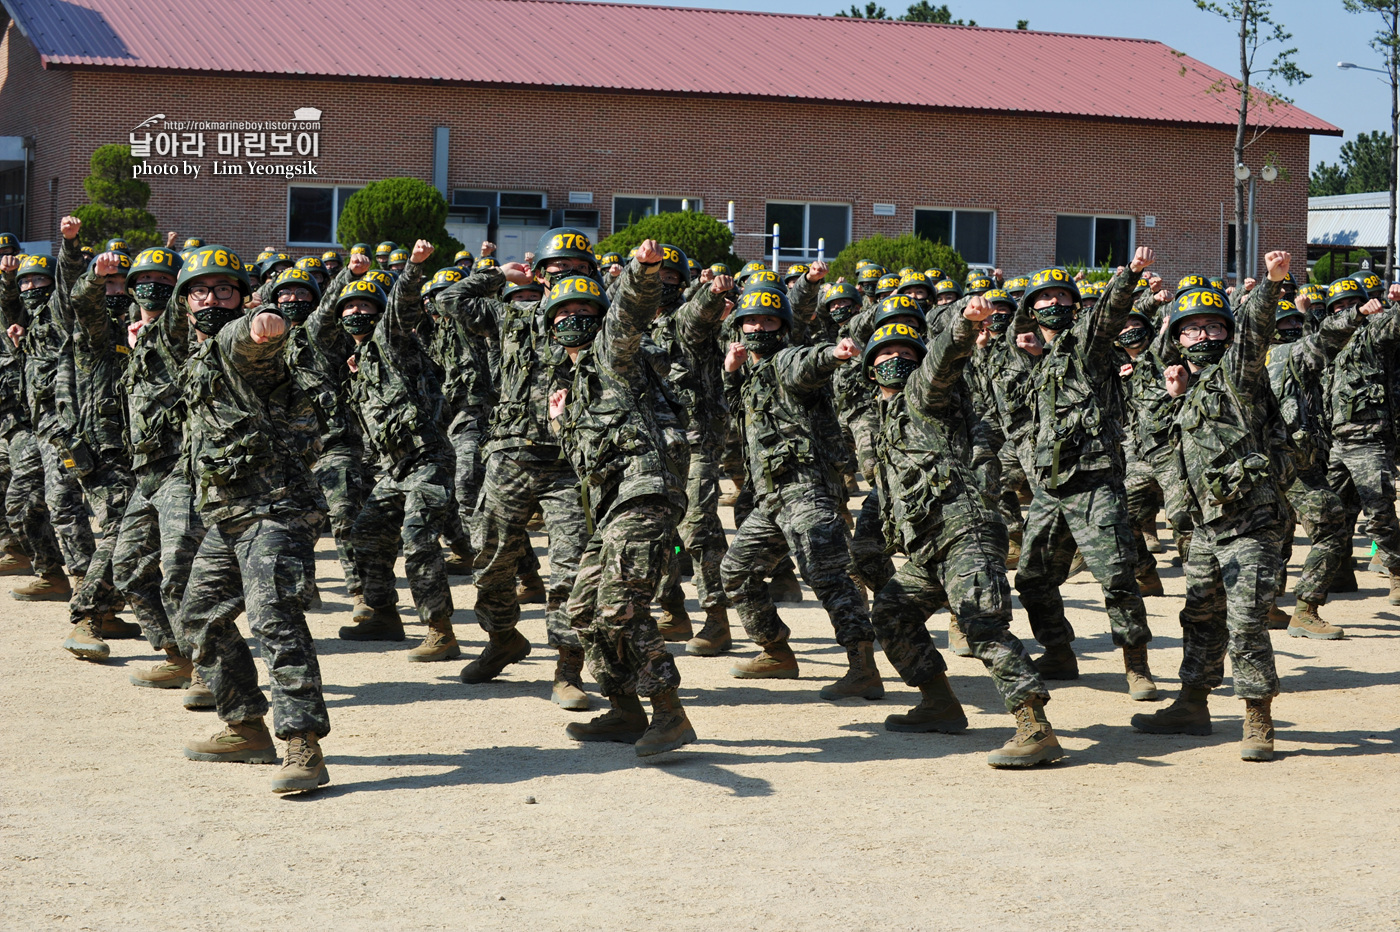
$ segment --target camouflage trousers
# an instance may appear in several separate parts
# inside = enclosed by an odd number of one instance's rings
[[[1186,565],[1186,603],[1180,614],[1183,636],[1183,656],[1179,674],[1183,687],[1214,689],[1223,682],[1224,659],[1228,645],[1235,696],[1246,699],[1271,697],[1280,691],[1267,624],[1268,613],[1274,602],[1280,552],[1279,527],[1273,527],[1221,541],[1207,528],[1197,528],[1193,535],[1190,558]]]
[[[4,506],[9,526],[32,561],[34,573],[40,576],[63,572],[63,559],[43,495],[43,471],[34,436],[26,426],[16,425],[0,441],[0,455],[8,467],[9,479],[5,494]],[[23,469],[21,464],[27,461],[38,465],[38,469]]]
[[[190,643],[174,626],[183,598],[193,558],[205,533],[204,524],[194,506],[191,488],[182,471],[168,472],[166,467],[158,467],[139,477],[121,523],[112,557],[113,583],[129,602],[151,646],[158,650],[172,648],[189,657]]]
[[[1286,492],[1290,515],[1282,531],[1280,580],[1291,554],[1295,523],[1301,522],[1310,542],[1310,550],[1303,564],[1294,592],[1297,601],[1319,605],[1325,603],[1329,585],[1339,570],[1351,556],[1353,524],[1349,522],[1341,498],[1323,483],[1308,483],[1300,478],[1293,483]]]
[[[691,555],[695,569],[693,580],[697,590],[698,605],[702,609],[727,606],[719,567],[727,549],[727,539],[718,512],[720,468],[713,452],[697,445],[691,447],[687,485],[688,508],[677,529],[681,547]],[[665,585],[661,600],[665,605],[677,598],[680,590],[678,573],[674,573],[669,585]]]
[[[880,493],[878,487],[871,487],[857,513],[851,545],[852,561],[851,575],[862,585],[873,592],[879,592],[895,573],[893,562],[886,550],[883,523],[880,512]]]
[[[337,444],[323,451],[313,468],[313,474],[327,502],[329,523],[346,582],[347,591],[351,596],[362,593],[363,587],[356,564],[353,530],[356,519],[363,508],[367,494],[363,451],[343,444]]]
[[[102,534],[101,540],[97,542],[86,574],[74,593],[69,604],[71,620],[76,623],[84,619],[97,618],[118,611],[122,606],[123,598],[113,582],[113,553],[134,483],[130,472],[126,467],[104,466],[87,474],[80,481],[87,500],[91,505]]]
[[[720,568],[725,589],[751,639],[761,647],[789,638],[790,630],[780,619],[766,585],[779,562],[791,552],[808,587],[813,590],[830,617],[838,643],[847,647],[875,639],[864,599],[851,576],[850,533],[838,512],[836,501],[828,489],[804,483],[779,487],[774,493],[763,495],[738,529]]]
[[[756,496],[753,484],[745,474],[741,476],[741,481],[733,509],[735,528],[740,528],[756,507]],[[770,573],[770,577],[789,574],[795,574],[796,568],[790,555],[784,555]],[[838,513],[841,506],[838,502]]]
[[[375,485],[354,522],[351,535],[358,574],[366,603],[376,609],[395,606],[398,601],[394,564],[402,541],[406,575],[415,607],[423,622],[447,621],[455,611],[438,536],[447,521],[456,519],[450,466],[441,462],[421,461],[398,479],[383,475]]]
[[[974,654],[988,670],[1009,712],[1031,698],[1050,698],[1021,640],[1011,633],[1011,597],[1004,562],[1007,545],[1006,527],[998,521],[944,529],[943,537],[917,554],[897,570],[875,596],[870,620],[886,655],[907,685],[920,687],[948,669],[925,626],[930,615],[947,605],[961,623]]]
[[[36,434],[36,446],[43,475],[44,498],[63,558],[71,575],[86,576],[96,547],[82,488],[75,476],[67,470],[56,447],[45,439]],[[26,462],[26,468],[32,469],[35,464]]]
[[[1144,458],[1132,456],[1128,459],[1125,481],[1129,518],[1137,549],[1137,564],[1140,571],[1155,566],[1155,558],[1147,551],[1143,533],[1149,529],[1155,530],[1158,513],[1165,509],[1167,521],[1173,532],[1175,545],[1181,560],[1185,562],[1191,534],[1192,522],[1186,509],[1185,492],[1181,485],[1173,453],[1168,449]]]
[[[1101,586],[1115,646],[1145,646],[1152,638],[1135,575],[1135,550],[1121,481],[1110,475],[1099,473],[1079,476],[1060,489],[1048,490],[1035,483],[1024,532],[1023,548],[1015,585],[1036,639],[1046,648],[1067,645],[1075,638],[1073,630],[1065,615],[1060,587],[1065,581],[1077,545],[1087,567]]]
[[[999,487],[993,495],[999,512],[1007,526],[1010,539],[1023,540],[1023,518],[1021,508],[1021,494],[1023,490],[1029,492],[1029,481],[1015,443],[1007,441],[1002,446],[998,454],[1000,466],[1000,480]]]
[[[680,687],[680,673],[658,630],[650,609],[651,602],[671,562],[670,542],[675,531],[676,510],[662,497],[651,496],[627,502],[613,510],[604,524],[598,526],[583,551],[566,610],[573,629],[582,644],[589,667],[602,693],[608,696],[631,695],[650,697]]]
[[[314,534],[299,519],[267,509],[261,513],[211,524],[194,557],[185,596],[174,626],[188,639],[197,670],[214,695],[219,719],[231,723],[265,716],[270,702],[260,689],[252,654],[235,621],[246,610],[251,636],[255,638],[269,674],[274,735],[284,740],[296,732],[311,732],[323,738],[330,730],[316,650],[305,619],[306,563],[314,558]]]
[[[489,455],[473,521],[472,545],[477,552],[475,582],[477,597],[474,609],[478,623],[487,633],[513,630],[519,623],[520,607],[516,595],[516,572],[530,546],[526,525],[537,508],[542,512],[549,541],[550,576],[547,587],[546,623],[549,646],[581,647],[577,634],[571,626],[565,604],[572,589],[582,550],[589,537],[586,530],[577,476],[566,459],[545,462],[511,458],[506,450]],[[670,533],[661,544],[671,546]]]
[[[488,411],[480,406],[456,413],[446,432],[455,452],[455,491],[459,514],[458,522],[468,546],[472,520],[484,475],[484,464],[480,449],[486,438]]]
[[[1362,442],[1334,438],[1327,471],[1328,484],[1339,496],[1345,510],[1345,522],[1348,528],[1354,527],[1360,513],[1364,511],[1367,516],[1365,531],[1376,543],[1381,564],[1394,571],[1400,571],[1400,522],[1397,518],[1393,454],[1381,440]]]
[[[0,550],[14,554],[27,554],[27,549],[23,542],[23,533],[20,527],[11,525],[10,516],[0,508]],[[8,492],[11,475],[9,451],[9,443],[5,436],[0,435],[0,503],[4,502]]]

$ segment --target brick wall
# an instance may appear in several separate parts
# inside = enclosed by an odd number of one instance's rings
[[[88,172],[86,161],[91,149],[83,157],[83,170],[75,175],[71,164],[75,149],[71,108],[73,77],[71,73],[42,69],[38,54],[11,20],[0,38],[0,135],[31,136],[36,139],[29,176],[27,230],[11,230],[22,240],[57,240],[58,217],[68,205],[82,203],[81,182]]]
[[[762,230],[767,199],[829,201],[852,204],[852,237],[910,232],[915,205],[996,210],[996,260],[1009,273],[1034,269],[1054,261],[1056,213],[1130,214],[1136,218],[1136,242],[1159,248],[1168,277],[1189,270],[1220,271],[1222,205],[1232,215],[1232,130],[1042,117],[1001,117],[993,113],[945,114],[848,106],[406,84],[169,76],[90,71],[72,73],[73,135],[68,171],[80,180],[93,147],[126,140],[129,130],[155,112],[176,119],[288,119],[298,106],[323,110],[318,182],[356,185],[395,174],[432,180],[432,127],[450,126],[449,187],[545,190],[551,207],[567,207],[568,191],[592,191],[603,233],[610,231],[613,193],[702,197],[707,211],[720,218],[734,199],[739,230]],[[165,228],[224,242],[249,254],[285,240],[287,181],[276,177],[206,177],[213,159],[206,155],[202,177],[148,177],[154,193],[149,207]],[[1261,245],[1305,255],[1308,135],[1272,133],[1254,147],[1258,164],[1273,149],[1291,178],[1260,186]],[[735,251],[746,258],[760,253],[759,239],[739,239]],[[63,210],[80,202],[80,186],[65,185]],[[872,216],[875,202],[896,204],[894,217]],[[66,130],[43,122],[38,132],[46,140]],[[0,113],[10,109],[8,84],[0,93]],[[1145,215],[1156,216],[1155,229],[1144,228]]]

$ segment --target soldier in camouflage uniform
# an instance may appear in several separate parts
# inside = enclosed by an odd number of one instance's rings
[[[207,531],[194,559],[185,597],[175,627],[188,637],[195,664],[214,695],[223,730],[208,739],[187,742],[184,755],[196,761],[275,762],[277,751],[263,718],[270,704],[260,689],[252,655],[235,621],[245,611],[269,674],[275,735],[287,742],[283,765],[271,787],[277,793],[312,791],[329,780],[319,742],[330,730],[315,649],[304,615],[307,592],[305,572],[326,507],[309,466],[319,453],[320,427],[313,407],[288,370],[283,349],[290,327],[271,305],[244,315],[239,304],[251,291],[240,259],[226,248],[211,245],[196,251],[182,267],[175,298],[189,313],[200,344],[190,358],[187,387],[189,462],[191,479]]]
[[[1135,577],[1142,597],[1163,595],[1164,591],[1153,554],[1162,549],[1156,535],[1156,518],[1165,502],[1165,493],[1158,471],[1169,451],[1166,447],[1165,426],[1161,423],[1158,393],[1166,392],[1161,376],[1164,368],[1151,348],[1154,330],[1151,317],[1144,311],[1135,310],[1129,314],[1117,339],[1124,360],[1120,371],[1123,387],[1125,434],[1125,493],[1136,553]]]
[[[907,713],[888,716],[886,730],[906,732],[960,732],[967,727],[967,718],[948,681],[945,662],[927,633],[926,618],[947,603],[960,620],[973,654],[983,661],[1019,727],[1014,737],[988,758],[991,766],[1029,766],[1058,759],[1063,753],[1042,708],[1049,697],[1022,643],[1010,632],[1011,600],[1003,560],[1007,533],[973,472],[970,432],[958,393],[965,390],[958,377],[974,348],[981,322],[993,313],[992,302],[975,297],[957,318],[944,327],[928,349],[912,328],[898,322],[878,327],[864,351],[862,369],[880,388],[881,425],[874,440],[886,538],[910,557],[876,594],[871,620],[885,652],[907,684],[920,688],[922,702]]]
[[[669,379],[674,393],[687,410],[689,455],[686,485],[687,510],[677,529],[683,549],[691,555],[699,606],[706,612],[706,622],[694,638],[688,620],[673,633],[662,629],[664,639],[687,641],[688,653],[711,656],[729,649],[732,642],[720,567],[728,543],[718,512],[720,467],[718,459],[728,418],[722,374],[723,355],[719,338],[732,277],[719,273],[682,304],[679,289],[683,279],[676,265],[681,253],[673,247],[663,245],[659,312],[649,334],[669,362]],[[675,605],[685,615],[678,578],[659,600],[675,618]]]
[[[1296,477],[1285,489],[1291,513],[1283,531],[1283,565],[1288,563],[1296,520],[1302,522],[1311,544],[1294,590],[1297,606],[1292,617],[1274,608],[1270,614],[1270,628],[1286,628],[1291,635],[1336,640],[1344,635],[1343,629],[1320,618],[1317,610],[1326,601],[1328,586],[1343,562],[1350,559],[1351,531],[1341,499],[1327,484],[1326,467],[1331,438],[1323,397],[1325,378],[1333,360],[1364,319],[1355,304],[1323,319],[1316,332],[1305,336],[1305,315],[1291,302],[1280,300],[1276,314],[1276,344],[1270,348],[1266,361],[1272,388],[1278,402]],[[1366,310],[1379,313],[1380,305],[1367,303]]]
[[[847,651],[849,670],[839,681],[822,689],[822,698],[882,697],[884,688],[873,658],[873,634],[863,598],[850,574],[850,535],[836,507],[844,492],[834,457],[837,452],[816,441],[820,406],[830,408],[829,385],[833,373],[858,350],[849,337],[834,346],[784,347],[793,311],[785,291],[762,285],[746,292],[733,314],[743,341],[732,344],[725,363],[732,408],[742,416],[750,482],[755,490],[756,506],[739,527],[721,566],[725,588],[749,635],[763,650],[756,658],[738,662],[731,672],[741,678],[796,678],[799,665],[787,641],[790,633],[778,615],[764,582],[780,559],[791,551],[806,581],[829,614],[838,641]],[[825,275],[824,266],[808,274]]]
[[[1271,760],[1273,752],[1272,698],[1280,691],[1266,621],[1277,581],[1284,503],[1271,471],[1269,445],[1260,413],[1272,404],[1265,360],[1273,337],[1279,286],[1288,272],[1291,257],[1284,251],[1265,255],[1268,277],[1241,305],[1237,324],[1224,294],[1208,288],[1180,295],[1169,321],[1169,336],[1177,341],[1188,365],[1171,365],[1165,373],[1170,394],[1177,399],[1172,430],[1172,441],[1194,528],[1187,568],[1187,598],[1180,616],[1183,630],[1182,692],[1170,707],[1131,718],[1134,728],[1150,733],[1211,734],[1208,691],[1222,682],[1227,643],[1232,665],[1234,691],[1246,704],[1241,753],[1243,760]]]
[[[633,742],[638,757],[651,757],[694,741],[696,735],[677,696],[680,675],[650,613],[650,602],[671,562],[670,545],[678,518],[685,512],[684,478],[668,460],[663,432],[653,409],[656,372],[642,357],[642,340],[654,321],[661,288],[662,247],[651,239],[642,243],[618,280],[615,303],[609,304],[595,278],[579,275],[563,277],[554,283],[542,310],[556,341],[565,349],[569,363],[555,368],[549,413],[580,479],[584,512],[591,533],[568,604],[569,619],[585,645],[589,666],[612,708],[589,723],[571,723],[566,730],[575,740]],[[650,698],[654,713],[649,724],[638,697]]]
[[[132,298],[127,290],[127,271],[133,266],[129,256],[109,251],[94,259],[91,269],[79,278],[64,309],[71,333],[73,381],[60,384],[58,404],[65,443],[62,448],[65,464],[78,477],[104,536],[95,550],[88,571],[70,602],[70,616],[74,626],[63,646],[81,659],[105,659],[110,651],[102,636],[114,636],[101,622],[112,624],[123,599],[113,583],[112,554],[134,484],[125,443],[125,399],[120,387],[128,353],[126,318]],[[139,627],[129,634],[140,635]]]
[[[316,309],[316,325],[328,326],[335,317],[355,341],[351,395],[365,436],[378,458],[380,475],[355,520],[351,534],[357,569],[372,616],[340,630],[340,638],[352,640],[402,640],[405,634],[397,605],[394,566],[401,542],[412,599],[419,617],[430,629],[422,643],[408,652],[410,662],[442,661],[461,656],[451,621],[454,608],[438,537],[447,520],[456,520],[453,491],[453,453],[439,422],[441,395],[434,372],[415,331],[424,310],[420,295],[423,262],[433,253],[432,244],[419,239],[406,266],[387,296],[378,283],[363,276],[343,287],[333,307]],[[351,257],[351,274],[364,275],[364,259]]]
[[[516,262],[500,267],[480,267],[468,278],[443,290],[435,301],[446,317],[462,322],[476,337],[496,340],[500,349],[499,400],[491,412],[485,471],[474,520],[473,543],[477,550],[475,616],[491,641],[480,657],[461,671],[464,683],[485,683],[530,653],[530,642],[516,630],[521,612],[515,584],[517,568],[530,543],[525,525],[537,509],[542,512],[549,541],[550,576],[546,612],[547,642],[559,651],[552,691],[552,701],[571,711],[587,710],[590,701],[582,689],[583,645],[571,626],[565,606],[587,537],[578,478],[549,428],[548,403],[554,369],[569,362],[565,348],[553,341],[539,303],[506,303],[495,298],[506,283],[550,286],[569,273],[599,274],[589,241],[577,230],[558,228],[541,236],[533,271]]]
[[[12,460],[12,472],[26,488],[42,480],[43,497],[69,573],[79,578],[86,573],[96,547],[79,483],[63,464],[56,443],[63,440],[56,393],[61,370],[68,364],[70,337],[62,307],[69,299],[69,292],[86,264],[75,238],[80,225],[76,218],[66,217],[62,220],[63,244],[57,265],[48,256],[27,256],[15,274],[21,290],[18,316],[4,319],[13,340],[16,336],[25,362],[26,401],[35,438],[33,448],[24,447]],[[72,594],[66,577],[40,577],[14,590],[15,597],[24,600],[66,600]]]
[[[1395,507],[1394,419],[1390,395],[1396,350],[1400,345],[1400,311],[1392,310],[1359,328],[1335,357],[1327,378],[1332,443],[1328,467],[1328,482],[1344,503],[1347,528],[1354,527],[1361,511],[1367,513],[1366,534],[1376,542],[1379,561],[1389,572],[1389,604],[1400,605],[1400,526]],[[1328,290],[1327,307],[1329,314],[1370,303],[1365,286],[1356,278],[1333,281]],[[1350,557],[1346,558],[1342,575],[1353,569]],[[1343,591],[1347,588],[1333,585],[1332,591]]]

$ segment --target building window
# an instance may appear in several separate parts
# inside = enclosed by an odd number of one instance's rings
[[[704,205],[701,198],[660,197],[631,195],[618,195],[613,198],[612,226],[614,234],[639,220],[660,213],[678,212],[684,209],[692,211],[700,211]]]
[[[292,245],[321,246],[337,244],[338,221],[346,203],[360,188],[356,187],[304,186],[293,186],[289,188],[288,207],[287,244]]]
[[[914,212],[914,234],[932,242],[940,242],[955,249],[968,264],[994,265],[995,215],[992,211],[916,208]]]
[[[850,241],[851,207],[844,204],[777,202],[766,203],[764,235],[765,239],[764,255],[772,256],[771,232],[774,224],[779,225],[779,244],[780,258],[797,260],[817,258],[820,240],[826,257],[835,257]]]
[[[1134,221],[1129,217],[1074,215],[1057,215],[1056,264],[1063,266],[1088,266],[1107,267],[1127,264],[1133,255],[1134,239]]]

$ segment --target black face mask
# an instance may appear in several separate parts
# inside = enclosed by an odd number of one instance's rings
[[[566,347],[580,347],[591,343],[596,336],[601,323],[601,317],[574,314],[556,319],[554,326],[554,335],[557,342]]]
[[[50,285],[30,289],[20,293],[21,302],[27,310],[34,311],[46,304],[53,293],[54,287]]]
[[[895,357],[876,364],[871,368],[876,381],[880,386],[893,389],[903,388],[909,378],[919,367],[919,362],[901,357]]]
[[[926,314],[932,305],[932,300],[927,297],[916,297],[913,299],[915,302],[917,307]]]
[[[174,291],[174,286],[160,282],[146,282],[138,284],[134,287],[134,295],[141,307],[147,310],[164,309]]]
[[[995,334],[1004,334],[1009,327],[1012,316],[1010,313],[994,313],[988,319],[988,329]]]
[[[840,324],[853,317],[856,310],[856,305],[852,304],[834,308],[829,308],[828,312],[830,317],[834,322]]]
[[[109,316],[116,318],[125,316],[129,308],[131,301],[131,297],[125,293],[113,295],[105,295],[104,300],[104,304]]]
[[[1134,346],[1144,342],[1150,338],[1150,329],[1142,327],[1135,327],[1122,332],[1117,338],[1117,342],[1120,346],[1127,347]]]
[[[1075,315],[1074,307],[1066,305],[1056,305],[1041,309],[1035,309],[1034,313],[1038,324],[1047,329],[1058,332],[1067,329],[1072,325]]]
[[[780,331],[756,331],[743,333],[741,341],[745,348],[761,357],[773,354],[785,346],[785,335]]]
[[[354,313],[341,317],[341,325],[347,332],[353,335],[366,335],[372,333],[380,317],[379,313]]]
[[[1190,362],[1202,367],[1219,362],[1228,348],[1230,340],[1225,339],[1205,339],[1189,347],[1183,347],[1181,352]]]
[[[276,311],[281,313],[286,319],[294,323],[303,323],[315,308],[315,301],[297,300],[289,302],[279,302],[274,305]]]
[[[195,319],[194,327],[198,331],[208,336],[216,335],[226,325],[242,316],[243,312],[241,308],[229,309],[215,306],[205,308],[192,312]]]
[[[662,283],[661,288],[660,301],[659,306],[664,309],[669,309],[680,304],[682,296],[681,286],[672,284]]]
[[[1292,343],[1301,339],[1303,335],[1303,328],[1291,328],[1277,329],[1275,339],[1279,343]]]
[[[858,285],[858,289],[866,296],[873,296],[875,291],[875,286],[872,282]]]

